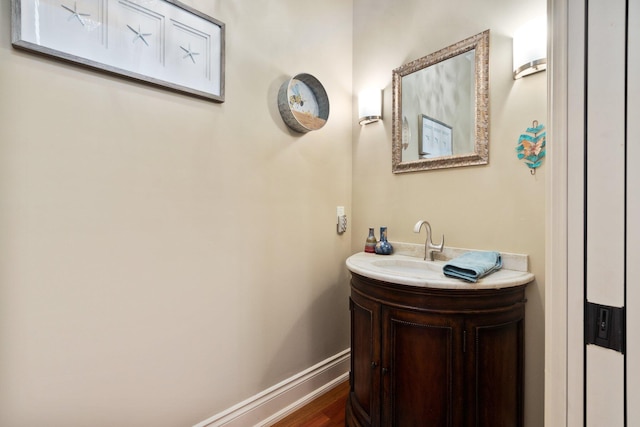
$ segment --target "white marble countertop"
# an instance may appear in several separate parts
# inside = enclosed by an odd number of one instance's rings
[[[528,271],[528,255],[505,253],[501,252],[503,267],[499,270],[484,277],[473,283],[458,279],[446,277],[442,272],[442,268],[447,261],[471,250],[458,248],[444,248],[443,252],[435,254],[436,261],[424,261],[424,245],[398,242],[390,242],[394,248],[393,255],[380,255],[362,252],[350,256],[346,261],[347,268],[352,272],[370,278],[405,285],[447,289],[496,289],[523,285],[534,280],[534,275]]]

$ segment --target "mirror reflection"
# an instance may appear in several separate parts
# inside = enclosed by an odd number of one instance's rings
[[[488,163],[488,52],[489,30],[393,70],[393,173],[482,164]]]

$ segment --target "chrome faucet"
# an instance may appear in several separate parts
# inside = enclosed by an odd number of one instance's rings
[[[438,245],[433,244],[432,239],[432,233],[430,223],[424,220],[421,220],[416,223],[414,227],[414,232],[419,234],[423,225],[424,225],[426,229],[427,234],[425,244],[425,253],[424,260],[427,260],[427,255],[432,262],[434,259],[433,251],[437,251],[442,252],[444,245],[444,234],[442,237],[442,242]]]

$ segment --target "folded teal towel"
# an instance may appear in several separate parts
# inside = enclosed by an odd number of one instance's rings
[[[497,252],[468,252],[447,262],[443,268],[444,276],[462,279],[469,282],[477,282],[480,278],[500,269],[502,265],[501,255]]]

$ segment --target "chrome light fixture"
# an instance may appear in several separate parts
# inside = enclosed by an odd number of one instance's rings
[[[382,91],[379,89],[365,89],[360,92],[358,96],[359,125],[365,125],[381,120],[382,116]]]
[[[547,38],[546,17],[541,17],[527,23],[517,30],[513,38],[513,78],[517,79],[537,72],[546,70],[547,62],[546,54],[547,50]]]

